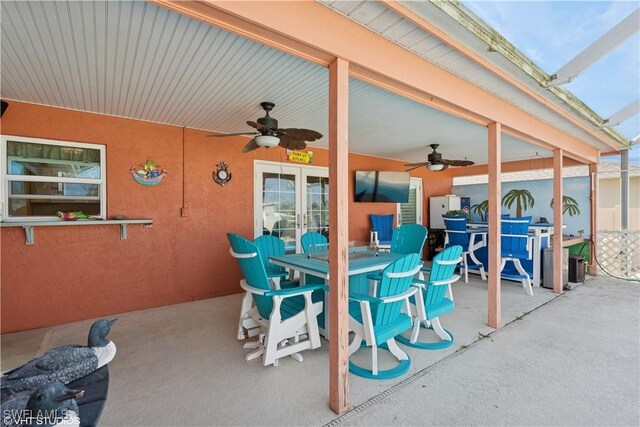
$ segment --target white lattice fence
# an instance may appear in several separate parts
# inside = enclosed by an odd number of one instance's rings
[[[612,275],[624,278],[640,280],[640,231],[598,231],[597,236],[596,254],[600,269]]]

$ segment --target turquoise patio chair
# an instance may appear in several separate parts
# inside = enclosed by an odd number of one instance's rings
[[[371,214],[370,217],[372,225],[370,237],[370,243],[371,245],[381,249],[390,249],[392,237],[394,220],[394,214],[382,215]]]
[[[414,253],[421,257],[424,245],[428,232],[427,228],[420,224],[405,224],[393,230],[390,249],[390,253],[405,255]],[[381,278],[380,273],[374,273],[367,276],[368,280],[379,281]],[[371,294],[375,296],[375,288],[372,283],[372,289]]]
[[[365,378],[376,379],[388,379],[397,377],[407,372],[410,366],[409,356],[399,348],[394,338],[412,327],[412,318],[407,314],[403,312],[403,307],[408,313],[409,298],[416,293],[417,288],[411,286],[414,276],[419,270],[422,264],[417,254],[411,254],[403,257],[390,264],[382,272],[378,288],[377,297],[360,294],[350,294],[349,315],[349,323],[350,329],[355,335],[349,347],[350,356],[360,349],[363,341],[366,347],[370,347],[372,352],[372,365],[371,369],[360,367],[350,361],[349,366],[349,371],[354,374]],[[400,363],[391,369],[383,370],[378,369],[378,348],[388,349]]]
[[[297,286],[297,283],[287,280],[289,274],[285,268],[271,263],[268,259],[272,256],[278,256],[285,255],[285,245],[283,240],[272,235],[263,235],[256,238],[253,243],[257,246],[259,254],[265,267],[268,277],[273,283],[275,289]]]
[[[528,235],[528,231],[532,218],[531,216],[517,218],[501,218],[501,256],[502,260],[500,270],[501,274],[507,262],[512,262],[517,270],[518,274],[506,274],[502,276],[506,278],[520,280],[525,291],[528,295],[533,296],[533,291],[530,277],[521,264],[521,260],[532,260],[532,246],[531,242],[532,238]]]
[[[453,300],[447,297],[447,288],[461,277],[454,272],[461,260],[462,246],[454,245],[445,249],[434,257],[430,275],[428,280],[415,280],[413,285],[419,289],[414,298],[411,298],[410,311],[413,317],[413,326],[410,339],[400,335],[397,340],[406,345],[422,349],[432,350],[443,349],[453,345],[453,335],[442,327],[439,320],[441,315],[454,311],[455,307]],[[422,326],[435,332],[441,340],[434,342],[421,342],[417,340]]]
[[[467,217],[463,215],[450,216],[442,215],[445,226],[445,248],[448,247],[458,245],[463,248],[462,255],[462,268],[464,271],[464,282],[468,283],[468,269],[479,270],[482,280],[486,280],[486,273],[483,264],[479,261],[475,255],[475,251],[480,248],[486,246],[486,242],[481,239],[475,243],[475,234],[473,240],[470,239],[470,235],[467,231]],[[469,256],[473,264],[469,265],[467,258]]]
[[[315,246],[322,247],[323,251],[327,249],[328,239],[323,235],[319,233],[315,232],[305,232],[301,237],[301,244],[303,253],[309,253],[310,250],[313,251]]]
[[[405,255],[415,253],[421,256],[428,232],[427,228],[420,224],[405,224],[393,230],[390,251],[392,253]]]
[[[325,289],[323,285],[309,285],[290,289],[272,290],[264,265],[258,252],[258,247],[250,241],[236,234],[228,233],[231,255],[237,259],[244,277],[241,283],[242,288],[252,296],[255,306],[246,312],[242,311],[240,316],[245,316],[258,324],[261,332],[257,342],[245,344],[244,348],[254,348],[258,349],[245,356],[247,361],[263,356],[263,364],[277,366],[280,358],[290,356],[298,361],[302,361],[301,350],[320,348],[321,342],[316,317],[322,310],[322,302],[313,303],[311,297],[313,290]]]

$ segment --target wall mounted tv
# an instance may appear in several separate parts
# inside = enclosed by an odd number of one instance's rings
[[[355,202],[362,202],[408,203],[410,183],[410,172],[382,171],[355,171]]]

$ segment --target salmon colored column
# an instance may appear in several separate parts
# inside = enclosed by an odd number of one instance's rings
[[[596,255],[597,221],[597,211],[598,207],[597,200],[597,178],[597,163],[589,164],[589,173],[591,189],[590,194],[590,206],[591,210],[590,215],[590,236],[591,242],[590,270],[590,274],[597,275]]]
[[[563,177],[562,173],[563,165],[563,149],[557,149],[553,151],[553,196],[554,200],[553,215],[554,219],[553,260],[553,292],[559,295],[562,291],[563,285],[563,257],[562,253],[563,233],[563,212],[562,214],[563,205],[562,201],[563,197]]]
[[[348,241],[349,232],[348,199],[348,119],[349,63],[337,57],[329,66],[329,179],[330,183],[329,252],[329,322],[330,328],[329,339],[329,393],[331,409],[339,415],[349,409],[348,359],[349,330],[348,323]]]
[[[501,226],[500,222],[501,206],[501,123],[492,123],[488,125],[488,171],[489,175],[488,182],[488,213],[489,217],[488,254],[488,325],[493,328],[498,328],[501,322],[500,279],[501,251]]]

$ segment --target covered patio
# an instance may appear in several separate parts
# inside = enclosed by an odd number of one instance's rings
[[[100,424],[107,425],[317,425],[326,423],[337,417],[327,406],[329,342],[323,339],[321,349],[303,352],[304,361],[299,363],[288,357],[281,360],[277,368],[266,368],[258,361],[247,363],[242,356],[248,352],[236,338],[235,331],[240,295],[216,298],[121,314],[109,337],[117,344],[118,356],[109,364],[112,376],[108,404]],[[427,351],[405,347],[412,360],[411,370],[404,377],[385,381],[373,381],[350,376],[350,391],[351,405],[357,407],[455,353],[460,351],[495,330],[486,325],[486,284],[473,276],[468,283],[456,283],[454,289],[457,311],[442,318],[443,326],[455,336],[454,345],[445,350]],[[2,371],[39,354],[45,349],[68,343],[83,342],[91,320],[53,327],[2,335]],[[502,287],[502,321],[507,324],[557,297],[550,290],[538,289],[532,297],[527,297],[518,284],[510,283]],[[429,396],[438,391],[428,390]],[[381,359],[382,365],[390,360]]]
[[[507,55],[492,57],[483,38],[473,38],[432,2],[417,8],[400,2],[184,2],[154,1],[126,3],[36,3],[3,2],[3,96],[10,104],[2,120],[3,134],[24,142],[51,141],[101,145],[105,156],[100,213],[112,222],[83,227],[41,225],[9,212],[7,194],[2,219],[2,370],[57,345],[81,341],[91,318],[118,315],[120,320],[112,335],[119,353],[111,365],[115,376],[103,424],[211,424],[277,424],[291,415],[291,425],[327,421],[394,386],[394,381],[368,381],[348,375],[348,307],[347,242],[368,240],[370,214],[398,213],[396,204],[364,204],[353,201],[354,172],[361,169],[403,171],[406,163],[425,160],[432,142],[450,157],[474,161],[477,166],[434,173],[422,167],[411,174],[422,182],[417,222],[429,225],[429,197],[450,194],[454,175],[488,174],[488,280],[454,284],[456,311],[442,320],[455,336],[454,346],[435,352],[412,350],[410,377],[562,293],[562,238],[554,241],[553,292],[536,287],[530,297],[515,283],[500,280],[501,172],[538,168],[537,155],[553,164],[553,199],[562,201],[564,165],[586,164],[593,173],[602,150],[623,149],[629,144],[562,88],[542,88],[539,70],[505,41],[491,46]],[[315,351],[304,351],[301,365],[287,358],[275,369],[244,361],[242,343],[236,340],[241,272],[228,252],[227,231],[254,238],[266,229],[258,168],[265,163],[280,177],[295,167],[281,148],[241,153],[246,137],[208,138],[212,134],[239,132],[262,113],[257,107],[260,101],[275,101],[273,116],[286,125],[318,130],[326,137],[311,145],[313,162],[328,179],[330,340]],[[167,172],[163,183],[153,189],[136,186],[128,171],[146,158],[160,162]],[[232,178],[225,187],[214,183],[210,177],[220,163],[228,163]],[[555,235],[563,235],[562,205],[556,202],[552,222]],[[591,189],[591,237],[595,235],[595,191]],[[2,172],[3,191],[8,192],[11,172]],[[182,408],[168,416],[166,400]],[[59,310],[67,297],[73,301],[73,310]],[[442,29],[455,24],[453,36]],[[120,225],[120,241],[114,227]]]

